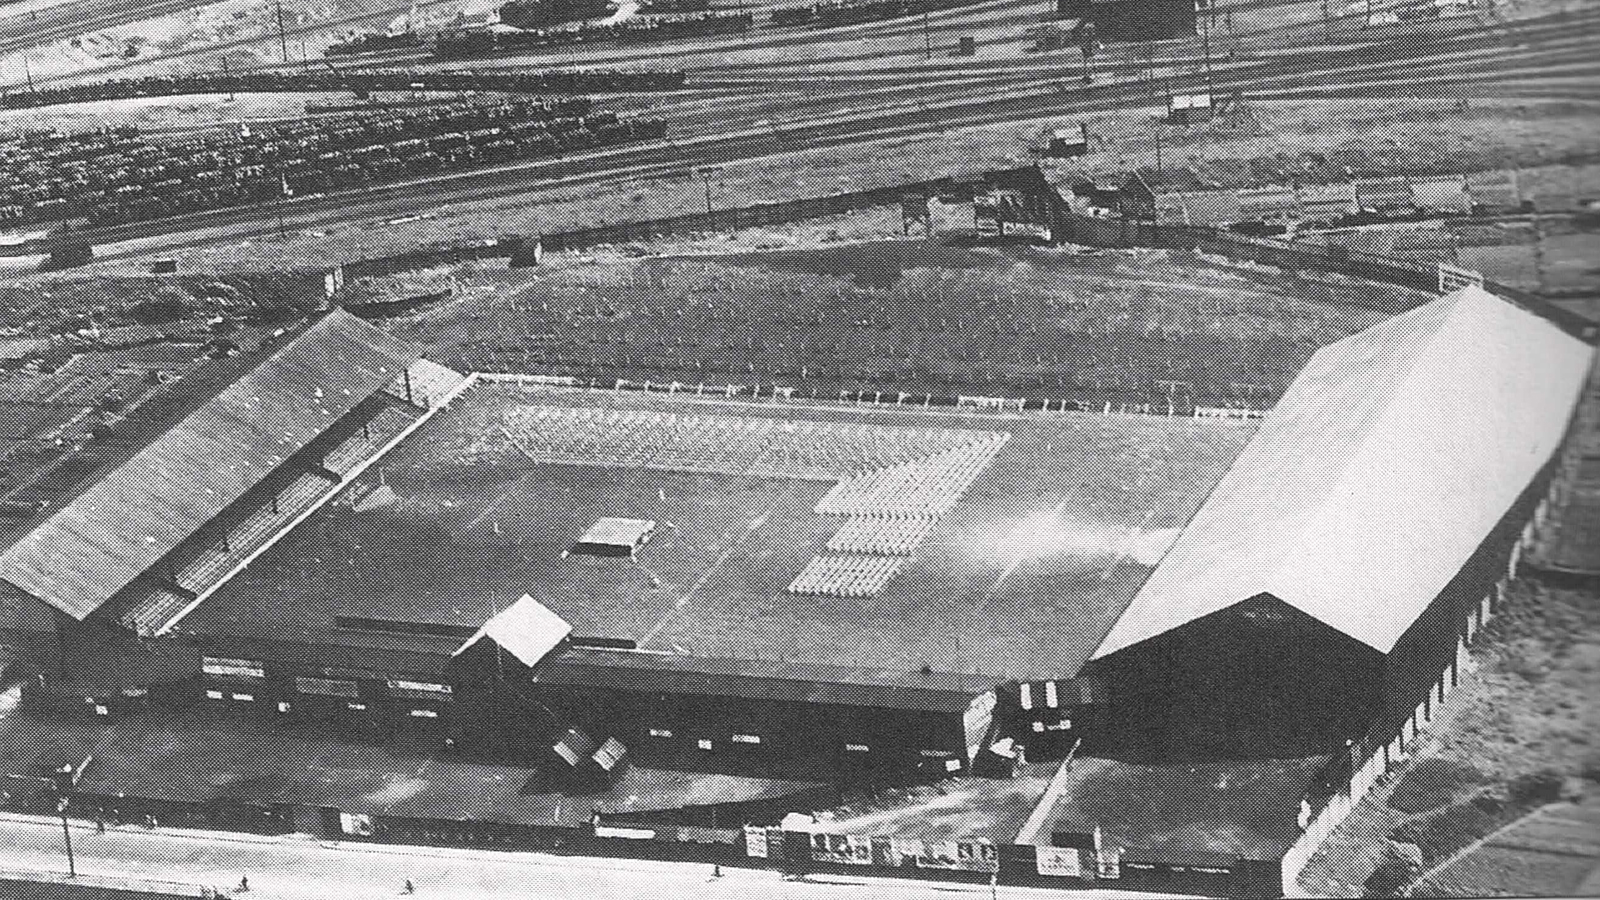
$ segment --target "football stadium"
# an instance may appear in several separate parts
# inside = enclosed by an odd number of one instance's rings
[[[579,388],[547,379],[456,372],[340,310],[209,368],[170,417],[50,504],[9,512],[3,553],[6,664],[54,701],[110,717],[148,704],[193,707],[446,750],[538,769],[546,788],[604,790],[641,767],[804,782],[911,783],[982,771],[999,758],[1053,759],[1073,752],[1152,762],[1329,757],[1331,767],[1306,790],[1300,826],[1350,797],[1349,783],[1402,751],[1459,676],[1466,648],[1493,613],[1543,498],[1594,355],[1590,343],[1516,303],[1470,285],[1319,350],[1264,420],[758,400],[699,390],[646,393]]]

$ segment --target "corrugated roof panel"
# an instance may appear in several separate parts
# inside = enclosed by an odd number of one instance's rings
[[[1462,566],[1559,447],[1585,379],[1594,348],[1562,332],[1556,325],[1475,287],[1468,287],[1318,351],[1096,651],[1099,658],[1264,592],[1385,653]]]
[[[345,312],[327,315],[220,392],[0,555],[0,577],[78,618],[85,617],[369,395],[392,379],[419,354],[401,341]]]

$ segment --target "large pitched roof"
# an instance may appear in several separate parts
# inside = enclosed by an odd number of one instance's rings
[[[412,347],[346,312],[326,315],[255,366],[0,554],[0,577],[78,619],[87,616],[360,402],[399,375],[419,354]]]
[[[1546,320],[1476,287],[1468,287],[1319,350],[1303,370],[1098,648],[1099,658],[1261,593],[1268,593],[1361,642],[1386,653],[1453,577],[1557,450],[1586,377],[1594,349]]]

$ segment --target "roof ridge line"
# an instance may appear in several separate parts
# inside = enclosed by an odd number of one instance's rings
[[[1296,516],[1292,539],[1286,542],[1284,552],[1278,556],[1269,576],[1264,581],[1269,585],[1267,591],[1282,602],[1364,645],[1386,652],[1341,626],[1306,608],[1279,588],[1279,578],[1292,554],[1303,546],[1307,532],[1326,503],[1348,484],[1364,451],[1371,441],[1372,435],[1392,420],[1399,399],[1407,388],[1415,382],[1421,369],[1421,359],[1424,353],[1437,346],[1448,324],[1458,316],[1462,297],[1466,296],[1468,286],[1419,305],[1408,311],[1357,333],[1365,336],[1376,330],[1401,331],[1403,326],[1395,327],[1395,323],[1407,321],[1406,317],[1421,310],[1438,310],[1443,302],[1449,301],[1449,308],[1443,313],[1418,352],[1403,355],[1403,373],[1391,382],[1392,388],[1384,393],[1371,426],[1365,430],[1354,451],[1343,455],[1336,472],[1320,482],[1323,486],[1307,515]],[[1318,350],[1318,355],[1341,342],[1336,342]]]

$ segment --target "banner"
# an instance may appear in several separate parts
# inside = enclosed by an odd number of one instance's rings
[[[916,859],[916,866],[920,868],[953,870],[961,868],[959,861],[959,851],[956,844],[948,842],[942,843],[927,842]]]
[[[918,858],[926,851],[923,842],[918,839],[891,837],[874,837],[872,841],[872,855],[874,864],[883,867],[916,867]]]
[[[989,844],[971,843],[957,843],[957,853],[958,868],[965,871],[986,872],[998,872],[998,855],[995,847]]]
[[[745,850],[748,857],[766,859],[769,855],[769,849],[766,829],[761,827],[746,826],[744,830]]]
[[[1070,848],[1041,846],[1036,848],[1036,871],[1040,875],[1081,878],[1085,876],[1082,864],[1081,851],[1076,848]]]
[[[825,862],[848,865],[870,865],[872,861],[870,838],[854,835],[828,834],[812,834],[811,839],[812,852],[811,857],[813,861]]]
[[[1113,847],[1102,847],[1097,852],[1096,878],[1105,879],[1119,879],[1121,874],[1120,867],[1121,849]]]
[[[346,834],[369,837],[374,835],[374,829],[370,816],[363,814],[353,814],[341,812],[340,817],[341,830]]]

